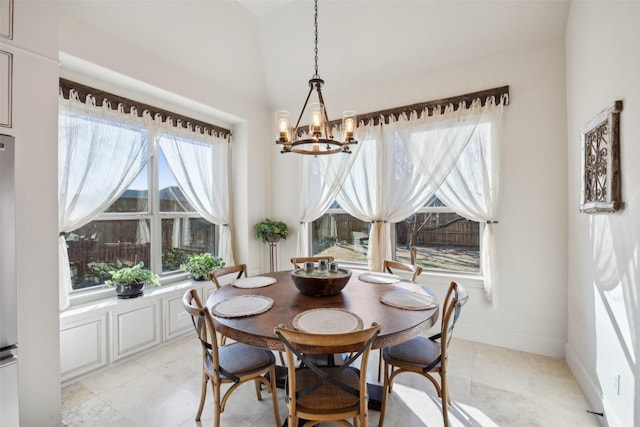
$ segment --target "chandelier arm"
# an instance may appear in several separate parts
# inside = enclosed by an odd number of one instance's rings
[[[317,92],[319,101],[322,106],[324,118],[323,123],[324,121],[324,128],[325,134],[329,139],[333,139],[333,136],[331,127],[329,123],[329,120],[327,112],[326,107],[321,90],[321,85],[317,83],[316,88]]]
[[[300,122],[306,108],[312,92],[313,91],[313,87],[314,86],[310,85],[310,89],[303,106],[291,136],[292,141],[294,140],[297,135],[298,130]]]

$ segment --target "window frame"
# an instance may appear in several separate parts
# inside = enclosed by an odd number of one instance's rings
[[[161,148],[158,144],[148,158],[147,169],[147,210],[139,212],[103,212],[91,221],[115,221],[148,220],[150,236],[149,257],[149,269],[160,276],[160,282],[163,287],[188,278],[188,273],[183,270],[162,271],[162,221],[168,219],[201,219],[207,221],[205,217],[195,211],[175,212],[161,212],[160,207],[160,199],[159,152]],[[71,305],[92,301],[112,296],[111,288],[103,283],[94,286],[78,289],[72,289],[69,293]],[[221,231],[219,225],[211,223],[214,227],[214,238],[213,247],[217,249]],[[153,132],[149,131],[150,135],[147,141],[147,150],[152,150],[154,145],[153,138]]]

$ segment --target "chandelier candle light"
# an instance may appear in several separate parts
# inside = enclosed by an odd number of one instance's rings
[[[321,89],[324,82],[320,77],[318,73],[318,0],[315,0],[314,18],[315,36],[314,42],[315,46],[315,72],[309,83],[310,89],[293,131],[290,126],[288,111],[277,111],[276,117],[278,132],[276,143],[282,145],[281,154],[290,152],[313,155],[330,154],[341,152],[351,153],[349,146],[358,142],[354,139],[354,131],[356,127],[356,113],[352,111],[345,111],[342,115],[342,123],[343,141],[334,140],[331,123],[328,118]],[[317,92],[318,102],[311,103],[309,107],[310,119],[308,131],[304,138],[298,133],[301,120],[309,103],[309,99],[314,90]]]

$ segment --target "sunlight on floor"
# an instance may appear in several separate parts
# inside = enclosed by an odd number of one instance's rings
[[[435,425],[442,422],[441,407],[441,402],[438,397],[417,389],[400,384],[394,384],[393,388],[393,392],[406,408],[406,410],[411,412],[412,426],[415,426],[416,421],[422,421],[424,426]],[[450,422],[451,426],[468,426],[499,427],[499,425],[480,409],[473,406],[457,402],[454,399],[452,404],[449,409]]]

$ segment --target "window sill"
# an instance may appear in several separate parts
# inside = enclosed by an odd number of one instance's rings
[[[74,307],[91,303],[98,304],[105,302],[115,297],[115,288],[110,286],[103,285],[89,289],[72,292],[69,296],[70,306],[66,309],[71,311]],[[168,275],[160,279],[161,286],[158,288],[145,288],[145,295],[153,293],[165,288],[169,289],[175,284],[187,281],[191,282],[188,278],[186,273]]]
[[[192,286],[198,286],[198,282],[192,280],[188,278],[186,273],[182,274],[174,275],[165,279],[161,279],[162,286],[146,288],[142,296],[134,299],[118,299],[115,293],[115,288],[104,285],[100,287],[92,289],[80,291],[70,295],[70,306],[61,313],[61,318],[70,313],[70,315],[77,314],[87,310],[98,309],[110,307],[130,301],[156,296],[172,292],[178,289],[186,288]]]
[[[467,288],[477,288],[484,289],[484,277],[479,274],[457,272],[435,271],[424,271],[424,269],[422,274],[416,278],[417,282],[428,286],[431,285],[441,285],[448,286],[451,281],[454,281]]]

